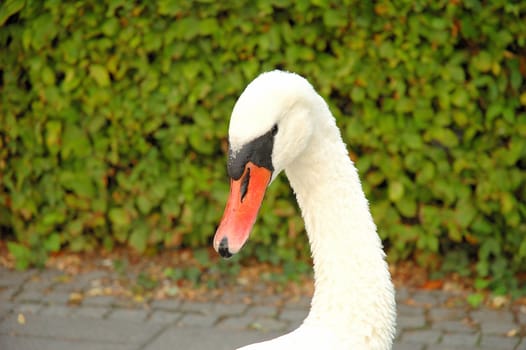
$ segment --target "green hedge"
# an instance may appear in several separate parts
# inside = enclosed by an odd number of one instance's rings
[[[295,71],[307,77],[330,104],[359,169],[381,235],[393,261],[412,258],[435,269],[443,261],[442,268],[470,274],[465,261],[476,260],[477,286],[518,289],[514,275],[526,267],[526,3],[505,1],[383,1],[371,3],[362,1],[293,1],[288,0],[227,2],[162,0],[149,2],[84,0],[75,2],[6,0],[0,6],[0,226],[21,266],[45,260],[45,255],[62,247],[79,251],[125,243],[140,251],[161,246],[207,246],[220,218],[228,190],[225,163],[227,125],[232,106],[245,85],[262,71],[279,68]],[[257,226],[243,255],[280,263],[304,259],[309,255],[302,222],[283,176],[270,188]]]

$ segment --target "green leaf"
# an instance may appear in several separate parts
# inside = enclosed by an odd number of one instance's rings
[[[60,236],[58,233],[54,233],[45,238],[44,247],[47,252],[57,252],[59,251],[61,246],[61,241]]]
[[[146,226],[140,225],[139,226],[133,229],[132,230],[129,240],[130,245],[138,251],[140,252],[144,252],[146,248],[147,244],[148,236],[148,230]]]
[[[90,76],[94,79],[99,86],[104,87],[109,86],[110,84],[110,79],[109,74],[105,67],[101,65],[93,64],[95,65],[90,66],[89,71]]]
[[[404,195],[404,187],[402,183],[397,181],[393,181],[389,183],[388,192],[389,199],[394,202],[396,202],[401,199]]]
[[[62,130],[62,122],[55,120],[51,120],[46,123],[46,145],[52,154],[57,154],[60,149],[60,145]]]
[[[139,210],[142,214],[146,214],[150,212],[153,205],[152,201],[148,198],[148,196],[144,194],[137,197],[136,202],[137,206]]]
[[[477,308],[481,305],[484,300],[484,295],[481,293],[475,293],[468,295],[467,300],[471,307],[473,308]]]
[[[219,28],[217,21],[215,18],[207,18],[200,21],[200,26],[199,31],[200,29],[200,34],[205,35],[207,35],[214,34]]]
[[[20,11],[22,10],[25,5],[25,0],[5,0],[3,4],[0,5],[0,27],[4,25],[8,18]]]
[[[334,9],[330,9],[323,12],[323,20],[324,24],[328,27],[338,27],[343,26],[347,24],[346,11],[343,9],[338,10]]]
[[[9,252],[15,257],[15,267],[20,270],[25,270],[30,265],[31,261],[31,257],[32,255],[30,249],[25,246],[19,243],[11,242],[7,242]]]
[[[480,51],[478,55],[474,57],[473,62],[474,67],[479,70],[483,72],[487,72],[491,69],[493,62],[491,55],[488,52],[484,51]]]
[[[127,211],[125,209],[121,208],[111,208],[109,212],[109,217],[112,224],[118,227],[127,227],[131,222],[131,218]]]
[[[104,23],[101,28],[102,31],[106,36],[111,37],[115,36],[120,28],[120,26],[119,22],[117,18],[111,18],[104,22]]]
[[[454,216],[457,223],[463,228],[467,228],[471,223],[474,219],[477,214],[477,210],[473,206],[471,202],[467,200],[459,201],[456,207]]]
[[[158,13],[162,15],[172,15],[172,16],[176,15],[182,10],[182,6],[180,1],[178,0],[158,0],[157,3],[158,9]]]
[[[417,206],[416,201],[412,198],[405,197],[395,202],[396,206],[404,217],[411,218],[416,216]]]

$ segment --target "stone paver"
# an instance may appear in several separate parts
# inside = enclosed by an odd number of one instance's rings
[[[480,335],[478,334],[454,333],[450,333],[448,334],[444,334],[442,338],[441,344],[448,346],[454,346],[467,348],[468,347],[474,347],[477,343],[479,339]]]
[[[77,340],[68,340],[60,339],[21,337],[0,337],[0,349],[5,350],[69,350],[73,349],[78,350],[134,350],[138,348],[133,344],[100,343],[95,341],[87,342],[80,342]]]
[[[420,344],[413,344],[399,343],[395,343],[393,346],[392,350],[422,350],[424,349],[424,345]]]
[[[467,334],[471,333],[475,333],[479,330],[474,326],[469,324],[469,323],[461,321],[442,321],[440,322],[434,322],[430,325],[432,329],[441,330],[447,332],[462,332]]]
[[[98,307],[85,306],[81,307],[73,307],[70,315],[71,317],[84,318],[84,317],[91,318],[97,318],[101,319],[103,318],[111,312],[111,308],[102,307]]]
[[[229,291],[212,302],[196,302],[178,299],[156,300],[138,303],[129,298],[106,295],[93,295],[93,291],[103,291],[103,281],[111,272],[99,271],[69,277],[58,271],[46,270],[42,271],[32,270],[25,272],[13,271],[0,267],[0,350],[48,349],[113,350],[229,349],[278,336],[298,327],[309,312],[310,299],[302,296],[293,302],[281,303],[278,295],[267,296],[251,294],[245,291]],[[397,336],[393,350],[458,350],[492,349],[526,350],[526,308],[494,310],[484,307],[471,311],[461,295],[438,291],[416,291],[401,287],[396,294],[398,312],[397,323]],[[83,297],[71,305],[70,296],[73,290]]]
[[[481,330],[484,334],[503,335],[507,334],[509,332],[517,331],[519,330],[519,326],[513,323],[509,322],[488,321],[484,322],[480,325]]]
[[[86,297],[83,301],[83,305],[100,306],[110,306],[116,302],[116,298],[114,296],[108,295],[97,295],[99,296],[94,296]]]
[[[171,311],[179,311],[180,306],[181,302],[177,300],[154,300],[150,305],[153,309],[157,309]]]
[[[179,321],[182,317],[183,314],[178,312],[172,312],[164,310],[155,310],[157,311],[153,311],[149,318],[149,322],[165,324],[169,323],[173,323]]]
[[[251,307],[247,310],[247,314],[250,315],[257,317],[260,316],[273,317],[277,316],[278,312],[277,308],[269,306],[263,305],[260,305]]]
[[[254,317],[245,315],[244,316],[228,317],[225,318],[218,322],[217,327],[223,329],[234,329],[241,330],[245,329],[250,328],[250,326],[254,321]]]
[[[217,321],[219,317],[215,315],[188,314],[186,314],[178,321],[178,325],[182,326],[197,327],[212,327]]]
[[[145,321],[149,314],[149,310],[139,309],[113,309],[106,319],[117,320],[137,321],[140,322]]]
[[[308,314],[308,313],[307,309],[300,310],[296,309],[292,309],[284,308],[279,315],[279,319],[297,324],[300,324],[305,318]]]
[[[261,317],[256,319],[250,324],[250,328],[267,332],[268,331],[285,331],[287,328],[287,323],[276,319],[275,318],[265,317]]]
[[[397,320],[397,327],[401,329],[406,329],[421,328],[425,326],[426,324],[426,320],[424,316],[423,315],[419,316],[412,316],[398,315]]]
[[[213,349],[216,350],[232,350],[244,345],[266,340],[279,336],[279,333],[266,333],[254,331],[248,331],[232,333],[232,330],[225,330],[214,328],[209,329],[205,328],[187,328],[171,327],[166,329],[143,350],[178,349],[207,350]]]
[[[456,309],[437,307],[439,308],[434,308],[429,310],[428,316],[431,321],[450,321],[461,320],[467,317],[468,315],[466,311],[461,309]]]
[[[515,350],[526,350],[526,338],[523,338],[518,345]]]
[[[404,331],[402,335],[402,341],[406,343],[423,344],[433,344],[437,343],[441,336],[441,332],[433,330],[411,330],[409,331]]]
[[[127,321],[121,320],[115,321],[100,319],[77,319],[54,316],[36,315],[32,315],[26,316],[24,322],[20,322],[19,318],[13,315],[0,323],[0,336],[13,335],[21,336],[54,338],[58,339],[67,340],[106,342],[128,344],[138,344],[146,342],[151,336],[153,332],[157,332],[161,329],[159,325]]]
[[[70,316],[74,309],[70,307],[63,305],[49,305],[51,306],[46,306],[41,308],[39,311],[39,315],[54,316]]]
[[[499,350],[509,349],[513,349],[518,344],[519,340],[515,337],[506,337],[487,335],[483,335],[480,342],[480,346],[484,348]]]

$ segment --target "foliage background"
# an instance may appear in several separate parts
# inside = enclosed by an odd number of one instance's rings
[[[163,0],[151,2],[81,0],[76,2],[7,0],[0,4],[0,229],[20,267],[44,261],[48,253],[65,247],[76,252],[125,243],[140,251],[169,247],[200,247],[208,245],[223,210],[228,190],[225,171],[226,133],[231,108],[245,85],[262,71],[278,68],[294,71],[307,77],[330,105],[360,171],[373,213],[392,262],[411,258],[428,267],[478,276],[477,286],[501,292],[521,290],[516,274],[526,269],[526,2],[516,1],[363,1],[289,0],[224,2]],[[285,177],[280,177],[269,189],[254,233],[243,254],[293,268],[295,261],[305,261],[309,254],[302,223]],[[469,261],[477,262],[472,272]]]

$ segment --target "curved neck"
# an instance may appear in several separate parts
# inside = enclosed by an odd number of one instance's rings
[[[339,333],[348,335],[347,342],[355,346],[362,346],[368,349],[389,349],[394,335],[395,311],[394,292],[381,244],[355,167],[349,157],[333,118],[328,109],[321,112],[327,115],[317,119],[321,124],[312,138],[307,149],[285,170],[296,195],[304,219],[313,257],[314,266],[315,288],[311,310],[304,323],[327,326]]]

